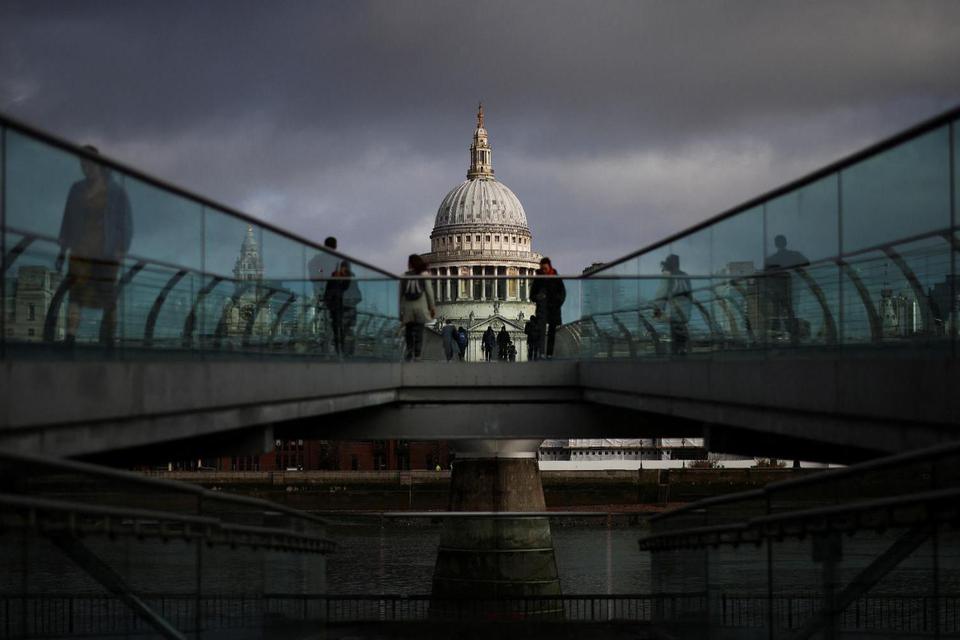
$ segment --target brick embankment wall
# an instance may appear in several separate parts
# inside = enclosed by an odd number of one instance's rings
[[[208,488],[260,497],[306,510],[444,510],[448,508],[450,471],[285,471],[263,472],[156,472],[146,472],[152,476],[200,484]],[[668,472],[655,470],[565,471],[542,471],[541,475],[547,508],[553,510],[591,510],[633,512],[656,510],[668,503],[684,503],[707,497],[762,487],[766,484],[820,470],[758,469],[675,469]]]

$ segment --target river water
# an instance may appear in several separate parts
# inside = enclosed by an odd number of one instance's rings
[[[772,552],[773,570],[768,576],[766,548],[747,545],[712,548],[706,561],[695,560],[690,571],[675,571],[655,583],[651,578],[651,554],[638,549],[638,539],[648,532],[644,525],[595,521],[552,519],[551,526],[561,587],[564,594],[637,594],[655,591],[689,591],[702,576],[705,561],[711,586],[736,593],[764,593],[771,578],[776,592],[813,593],[822,587],[822,565],[814,560],[811,538],[784,540],[774,544]],[[328,533],[339,545],[337,552],[328,557],[327,588],[330,594],[429,594],[442,526],[439,522],[384,519],[330,527]],[[907,593],[929,590],[933,573],[933,547],[929,542],[916,550],[872,590],[876,592]],[[843,540],[843,556],[837,570],[840,581],[851,579],[895,541],[899,532],[863,532]],[[942,591],[960,593],[960,548],[954,533],[942,539],[937,554]],[[694,551],[679,551],[670,560],[703,558]]]

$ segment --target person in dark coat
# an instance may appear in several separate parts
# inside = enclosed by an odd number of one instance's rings
[[[482,345],[484,356],[486,361],[491,361],[497,346],[497,340],[496,335],[491,327],[488,326],[482,337]]]
[[[74,344],[81,317],[81,308],[102,309],[100,340],[109,346],[113,343],[116,318],[117,278],[120,268],[132,241],[133,223],[129,199],[123,187],[114,180],[109,169],[86,157],[80,163],[85,178],[72,185],[65,206],[59,237],[60,250],[54,267],[58,272],[68,259],[69,302],[65,338],[67,344]],[[98,153],[97,149],[86,145],[86,150],[94,154]]]
[[[508,359],[508,351],[511,341],[510,337],[505,325],[501,329],[497,336],[498,359],[505,361]]]
[[[454,353],[454,346],[457,341],[457,331],[450,319],[447,319],[441,330],[441,336],[443,348],[446,360],[448,363],[452,360]]]
[[[553,358],[556,330],[562,323],[561,311],[566,295],[565,285],[559,277],[548,257],[543,257],[540,262],[540,268],[536,272],[539,277],[534,280],[530,290],[530,296],[536,305],[535,315],[538,319],[541,332],[540,343],[547,359]]]
[[[468,343],[468,336],[465,327],[459,326],[457,330],[457,344],[459,352],[459,361],[465,361],[465,355]]]
[[[534,313],[525,324],[524,328],[524,332],[527,337],[527,357],[528,361],[539,360],[541,353],[540,349],[541,343],[541,334],[539,320]]]

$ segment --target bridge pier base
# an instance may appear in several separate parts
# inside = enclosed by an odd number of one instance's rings
[[[538,618],[562,616],[562,603],[553,597],[561,593],[548,517],[478,516],[448,517],[445,522],[435,568],[431,612],[434,617],[455,618],[458,613],[491,618]],[[545,512],[545,502],[536,454],[541,440],[478,440],[457,443],[451,481],[449,510],[460,512]]]

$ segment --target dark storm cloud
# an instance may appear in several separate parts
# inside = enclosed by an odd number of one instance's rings
[[[0,109],[75,140],[95,140],[118,158],[317,239],[335,231],[358,256],[380,256],[396,269],[404,252],[426,248],[433,212],[445,192],[463,177],[476,99],[486,101],[497,175],[518,193],[528,212],[537,249],[554,255],[566,271],[618,255],[706,217],[960,100],[960,2],[436,2],[239,3],[235,2],[7,2],[0,5]]]

